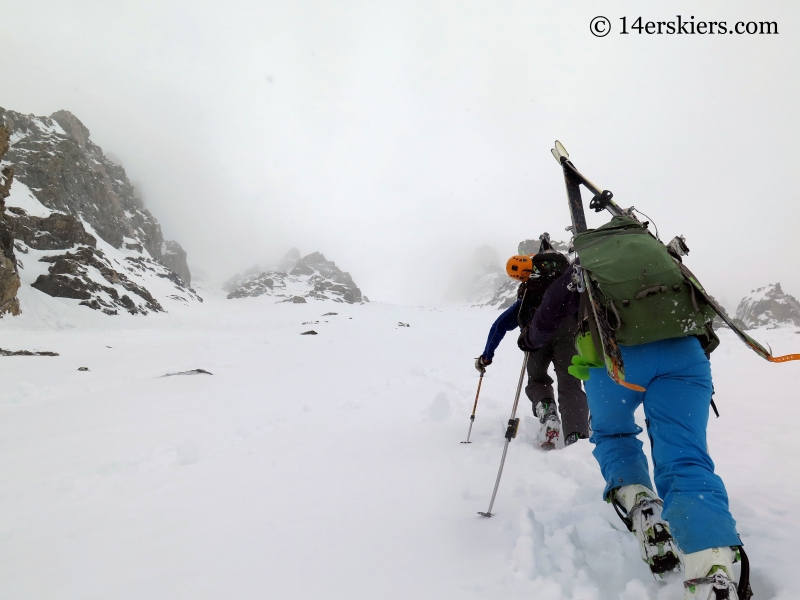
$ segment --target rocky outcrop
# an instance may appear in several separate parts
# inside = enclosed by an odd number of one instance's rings
[[[187,254],[177,242],[173,241],[165,241],[162,245],[162,252],[161,263],[176,274],[188,286],[191,282],[191,275],[187,263]]]
[[[61,110],[48,118],[22,114],[0,108],[0,121],[7,125],[10,132],[10,147],[2,163],[13,165],[16,181],[14,192],[9,198],[8,210],[1,216],[0,225],[13,240],[11,249],[26,257],[17,264],[26,284],[49,296],[79,300],[79,304],[113,315],[121,310],[134,314],[161,312],[168,299],[184,303],[203,300],[189,287],[191,276],[184,251],[177,242],[164,240],[158,222],[144,206],[122,167],[114,163],[91,141],[88,129],[71,113]]]
[[[31,216],[22,208],[12,206],[8,208],[3,218],[4,223],[10,230],[15,240],[21,242],[31,248],[42,250],[57,250],[70,248],[76,245],[87,245],[94,248],[97,244],[97,239],[86,231],[81,221],[69,214],[53,213],[44,218]]]
[[[783,325],[789,325],[800,326],[800,302],[792,296],[783,292],[780,283],[775,283],[755,290],[743,298],[736,310],[736,317],[748,328],[760,327],[764,326],[773,328]]]
[[[269,271],[232,278],[224,287],[229,299],[268,295],[284,302],[305,303],[306,299],[327,300],[352,304],[366,301],[349,273],[340,270],[333,261],[328,261],[319,251],[299,259],[290,272],[282,271]]]
[[[39,202],[52,211],[84,220],[100,238],[115,248],[123,248],[123,244],[140,244],[155,259],[161,261],[164,257],[164,241],[160,226],[151,213],[144,207],[124,169],[107,158],[100,147],[91,141],[89,130],[73,115],[67,111],[58,111],[49,117],[35,117],[0,108],[0,120],[6,124],[11,133],[11,146],[4,160],[13,165],[17,179],[28,187]],[[179,275],[188,285],[190,277],[185,276],[189,270],[179,245],[172,241],[165,265]]]
[[[79,299],[81,304],[108,314],[117,314],[117,309],[121,308],[132,314],[148,314],[148,312],[162,312],[163,308],[147,289],[130,280],[126,275],[114,269],[101,251],[85,246],[78,249],[75,253],[67,252],[62,255],[42,257],[39,261],[49,263],[48,274],[39,276],[31,286],[51,296]],[[99,272],[109,285],[99,284],[89,276],[89,267]],[[128,294],[120,294],[114,285],[118,285],[138,299],[134,301]]]
[[[5,166],[0,173],[0,309],[0,316],[5,314],[18,315],[20,311],[19,301],[16,296],[20,286],[20,280],[17,267],[16,257],[14,253],[14,235],[4,220],[5,212],[5,200],[10,194],[10,188],[14,175],[13,167]],[[9,134],[8,129],[0,123],[0,161],[9,150]]]

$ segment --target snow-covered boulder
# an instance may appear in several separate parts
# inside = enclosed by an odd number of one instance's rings
[[[223,289],[228,292],[228,299],[254,297],[265,295],[275,297],[278,301],[302,303],[309,298],[319,300],[328,300],[353,304],[367,301],[349,274],[339,269],[333,261],[328,261],[320,252],[314,252],[297,261],[289,272],[276,270],[235,276],[225,284]]]
[[[784,293],[779,283],[774,283],[753,291],[742,299],[736,311],[736,318],[741,320],[748,328],[765,326],[773,328],[786,324],[800,326],[800,302],[791,295]]]

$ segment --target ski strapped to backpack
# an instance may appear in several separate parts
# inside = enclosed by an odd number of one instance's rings
[[[587,360],[585,356],[576,363],[576,373],[588,373],[588,366],[605,366],[611,379],[627,388],[644,391],[641,387],[625,381],[624,364],[618,345],[632,346],[672,338],[696,336],[708,354],[720,343],[711,326],[712,319],[717,315],[755,352],[772,363],[800,360],[800,353],[777,357],[737,327],[680,259],[689,252],[682,238],[676,238],[667,246],[649,232],[646,223],[640,222],[633,214],[634,209],[623,210],[613,201],[611,192],[601,190],[582,175],[569,160],[567,152],[558,141],[553,154],[563,168],[572,219],[573,246],[579,260],[573,285],[582,295],[581,322],[588,322],[590,331],[583,331],[584,336],[591,335],[599,344],[594,359]],[[591,231],[586,228],[580,192],[581,183],[595,195],[590,205],[596,212],[607,210],[613,214],[611,222]],[[596,358],[601,356],[603,361],[597,365]]]
[[[581,270],[577,269],[572,284],[575,289],[580,292],[588,312],[594,316],[592,333],[597,333],[593,340],[598,347],[597,354],[602,357],[602,362],[598,364],[587,362],[576,366],[588,375],[588,366],[600,366],[604,363],[609,377],[618,384],[639,391],[644,391],[642,387],[625,381],[624,362],[611,327],[604,318],[603,311],[598,309],[590,280],[585,279]],[[580,174],[569,160],[569,155],[561,143],[556,141],[552,154],[562,167],[565,181],[572,224],[568,229],[574,236],[587,230],[580,189],[581,184],[585,185],[598,197],[607,198],[606,205],[619,209],[611,200],[611,194],[605,194]]]

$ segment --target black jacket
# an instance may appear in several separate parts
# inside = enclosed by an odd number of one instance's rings
[[[565,318],[578,315],[580,300],[580,293],[569,289],[574,272],[574,266],[570,266],[564,273],[550,285],[543,297],[540,305],[534,316],[527,333],[526,343],[529,347],[538,349],[546,343]]]

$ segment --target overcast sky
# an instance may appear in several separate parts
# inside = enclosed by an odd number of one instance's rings
[[[730,309],[752,288],[780,280],[785,290],[800,298],[799,205],[800,3],[783,0],[683,2],[512,1],[202,1],[0,0],[0,107],[42,116],[66,108],[85,123],[97,144],[120,159],[169,238],[178,240],[188,252],[190,266],[221,280],[256,263],[265,265],[294,245],[304,254],[318,249],[350,274],[371,299],[400,303],[441,301],[455,265],[481,245],[492,246],[502,258],[515,253],[518,241],[549,231],[557,240],[570,221],[561,171],[549,153],[555,139],[563,141],[578,167],[624,206],[634,205],[655,220],[663,239],[685,233],[691,252],[687,263]],[[777,21],[779,35],[619,35],[620,18],[673,21],[680,15],[700,21]],[[588,23],[600,14],[611,19],[612,34],[593,38]]]

